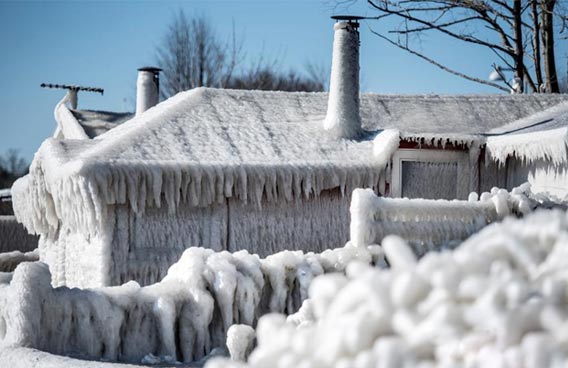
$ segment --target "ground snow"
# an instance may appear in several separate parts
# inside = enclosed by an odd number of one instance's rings
[[[260,318],[256,332],[259,346],[250,355],[247,367],[521,367],[529,368],[563,367],[568,364],[568,218],[564,211],[540,211],[520,220],[509,218],[486,228],[466,241],[456,250],[430,253],[418,261],[403,240],[391,237],[383,239],[385,255],[391,262],[391,269],[374,269],[357,262],[347,266],[346,275],[333,274],[316,277],[309,290],[310,296],[298,314],[288,317],[272,314]],[[206,367],[245,367],[225,360],[213,360]]]

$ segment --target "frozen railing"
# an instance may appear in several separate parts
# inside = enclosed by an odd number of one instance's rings
[[[380,244],[383,238],[391,234],[398,235],[407,241],[419,256],[430,250],[454,246],[490,223],[500,219],[511,213],[520,214],[528,212],[535,206],[522,192],[528,188],[514,188],[511,193],[494,188],[491,193],[483,193],[479,199],[476,193],[472,193],[468,201],[458,200],[434,200],[399,198],[385,198],[376,196],[371,189],[356,189],[353,193],[350,210],[351,214],[350,234],[351,242],[355,245],[364,246],[374,244]]]
[[[320,254],[284,251],[262,259],[243,250],[235,253],[217,252],[203,248],[188,248],[177,263],[170,268],[166,277],[159,283],[143,287],[132,281],[121,286],[95,289],[52,288],[48,266],[40,262],[20,264],[13,274],[0,274],[0,349],[10,346],[24,346],[58,354],[113,361],[138,362],[151,354],[167,361],[192,362],[211,352],[214,347],[224,347],[227,328],[236,323],[254,325],[260,316],[271,311],[289,314],[296,312],[307,297],[308,288],[313,278],[323,273],[343,271],[349,262],[356,260],[368,264],[376,264],[383,260],[381,247],[356,247],[348,245],[343,248],[326,251]]]

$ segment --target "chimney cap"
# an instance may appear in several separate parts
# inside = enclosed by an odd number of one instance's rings
[[[161,68],[152,66],[146,66],[138,68],[138,71],[145,71],[155,73],[157,74],[158,73],[163,70]]]
[[[367,19],[368,18],[363,16],[349,15],[335,15],[330,17],[333,19],[337,21],[347,21],[350,23],[354,23],[358,24],[359,20],[363,19]]]

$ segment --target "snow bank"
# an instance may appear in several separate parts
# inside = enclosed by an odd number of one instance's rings
[[[26,252],[31,251],[37,248],[38,240],[37,236],[29,235],[24,227],[18,222],[14,216],[0,216],[0,253],[16,251]]]
[[[352,244],[357,245],[379,244],[388,234],[394,234],[400,236],[409,242],[416,253],[420,255],[425,253],[429,250],[458,243],[492,222],[501,219],[510,214],[524,214],[530,212],[536,205],[535,201],[529,199],[523,192],[529,190],[529,185],[514,189],[510,194],[505,190],[494,188],[491,193],[485,192],[480,197],[475,193],[471,193],[468,201],[452,200],[435,200],[377,197],[371,189],[356,189],[353,193],[350,210],[351,216],[350,231]]]
[[[357,263],[348,266],[346,275],[334,274],[320,276],[313,281],[309,291],[310,297],[297,315],[287,317],[272,314],[260,318],[256,332],[259,345],[248,358],[249,367],[520,367],[533,368],[566,366],[568,362],[568,301],[566,292],[568,284],[568,216],[562,211],[540,211],[521,220],[509,218],[488,227],[452,251],[430,253],[418,261],[403,256],[412,252],[403,240],[396,238],[397,247],[385,247],[386,257],[393,260],[390,269],[379,270]],[[214,361],[208,367],[242,367],[227,361]]]
[[[290,314],[296,312],[308,294],[308,288],[313,278],[326,272],[343,271],[348,263],[354,260],[368,264],[382,262],[382,251],[377,246],[365,248],[348,246],[319,254],[296,252],[282,252],[262,259],[245,251],[216,253],[205,248],[191,248],[185,251],[180,261],[170,268],[166,277],[159,283],[143,288],[133,281],[121,286],[95,289],[52,288],[48,266],[40,262],[20,264],[11,277],[0,283],[0,349],[9,346],[26,346],[57,354],[96,359],[131,362],[139,362],[146,357],[167,357],[171,360],[189,362],[200,359],[217,347],[224,346],[227,331],[232,324],[254,325],[259,317],[269,311]],[[240,350],[231,343],[234,351]]]

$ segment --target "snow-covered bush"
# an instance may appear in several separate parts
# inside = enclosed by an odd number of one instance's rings
[[[523,367],[563,367],[568,365],[568,215],[561,211],[540,211],[521,219],[509,218],[489,226],[463,243],[458,249],[429,253],[418,261],[405,242],[396,236],[386,237],[382,244],[391,269],[373,269],[359,262],[347,266],[346,275],[338,274],[323,275],[314,280],[309,291],[310,296],[298,313],[287,318],[283,315],[271,314],[260,318],[256,332],[258,345],[247,360],[250,367]],[[207,367],[242,366],[228,361],[212,360]]]
[[[356,260],[368,264],[375,264],[384,260],[381,247],[347,247],[326,251],[320,254],[284,251],[263,259],[244,251],[234,253],[222,252],[218,253],[206,248],[188,248],[177,263],[170,268],[166,277],[159,283],[143,287],[132,281],[121,286],[95,289],[70,289],[66,287],[52,288],[48,266],[40,262],[20,264],[12,274],[0,274],[0,348],[11,346],[25,346],[57,354],[94,359],[135,362],[192,361],[200,359],[217,347],[224,347],[227,331],[232,324],[254,325],[260,315],[270,312],[291,314],[297,311],[308,294],[308,288],[313,278],[327,272],[343,271],[349,262]]]

